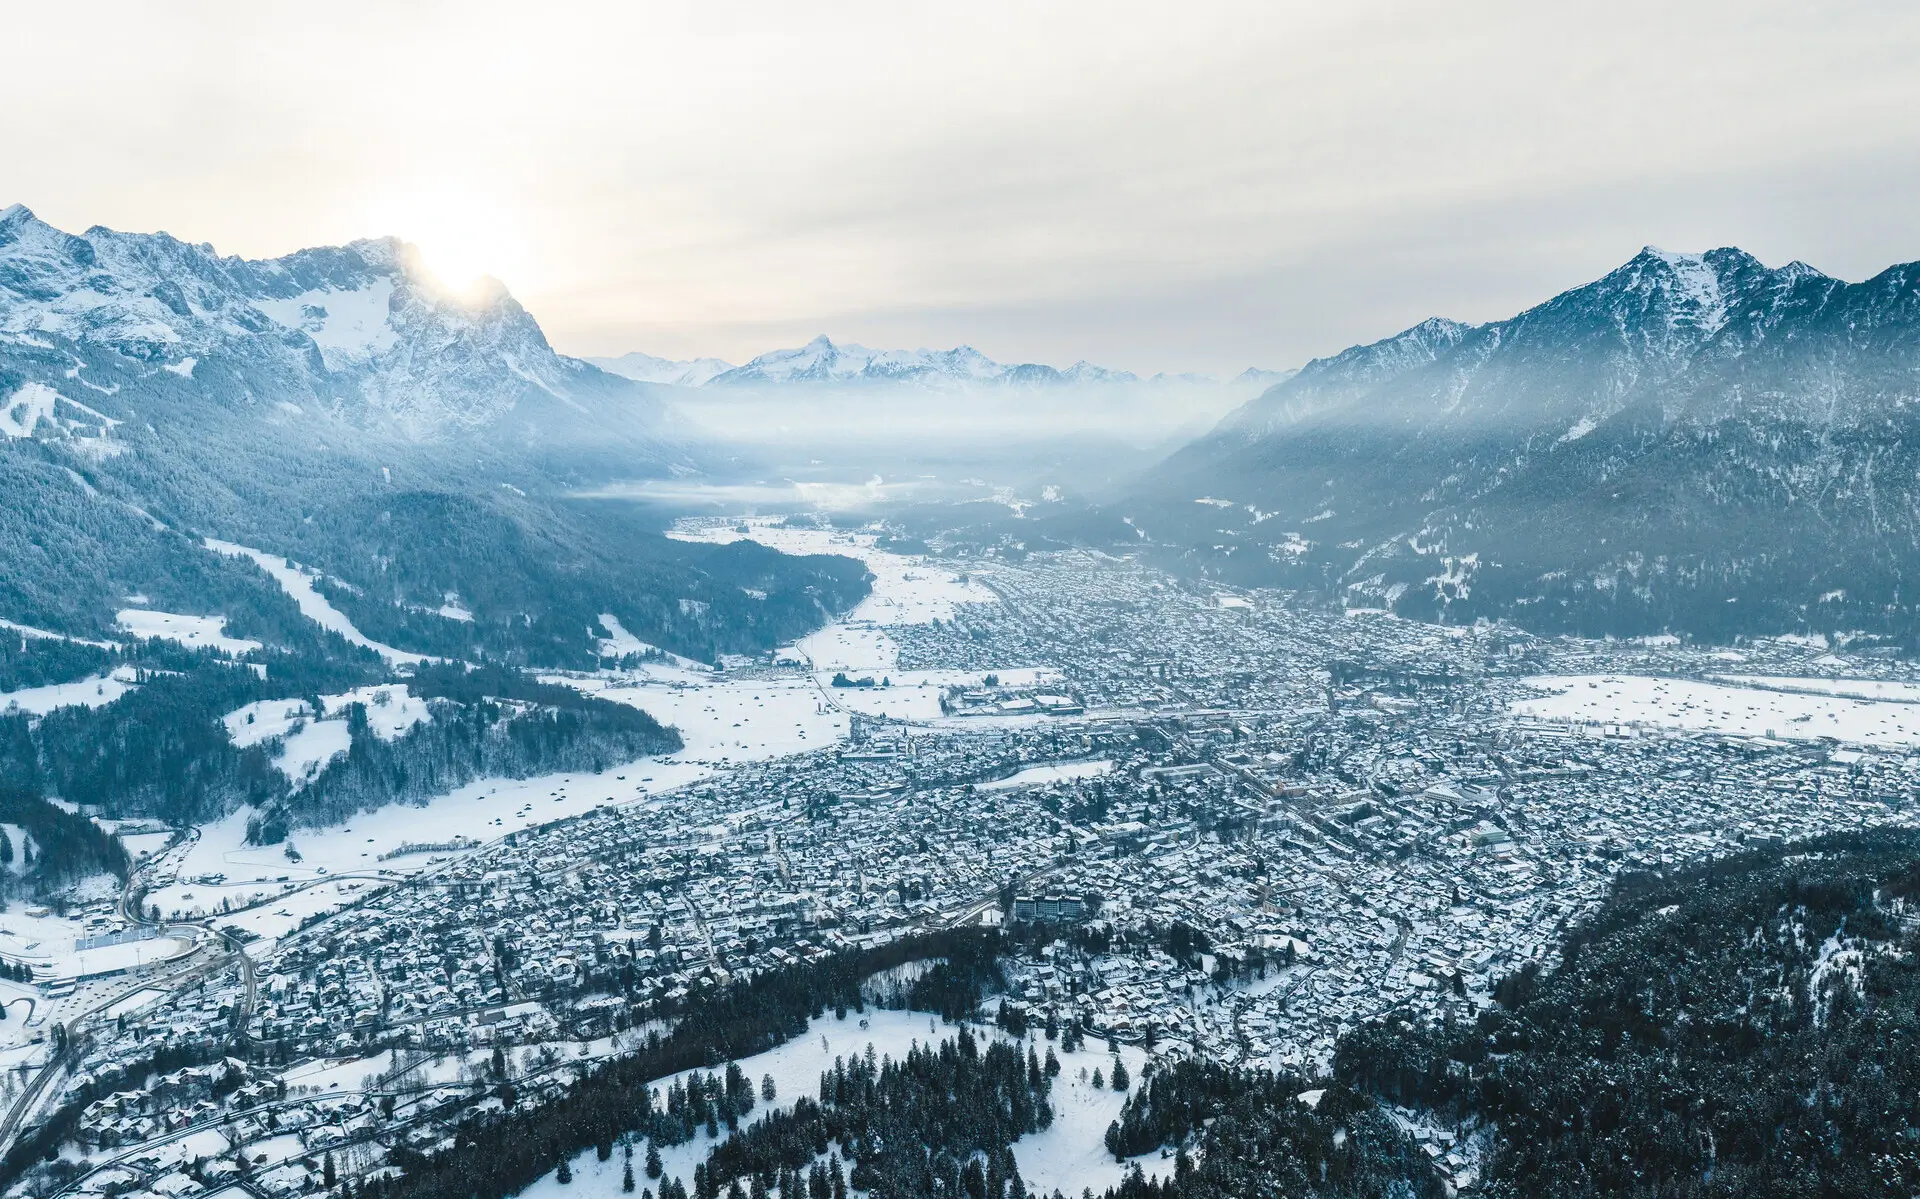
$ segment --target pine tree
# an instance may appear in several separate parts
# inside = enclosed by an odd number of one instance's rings
[[[625,1193],[632,1193],[635,1188],[635,1180],[630,1160],[624,1165],[621,1190]]]
[[[1112,1090],[1125,1092],[1129,1085],[1129,1079],[1125,1066],[1117,1055],[1112,1062],[1111,1083]]]
[[[657,1180],[662,1176],[663,1164],[656,1145],[650,1140],[645,1158],[645,1173],[648,1178]]]
[[[556,1172],[556,1181],[563,1185],[568,1184],[572,1181],[572,1173],[568,1159],[563,1155]]]

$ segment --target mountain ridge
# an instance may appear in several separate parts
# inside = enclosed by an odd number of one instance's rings
[[[913,384],[934,388],[965,386],[1044,387],[1157,385],[1230,386],[1275,381],[1292,373],[1249,368],[1229,381],[1194,373],[1142,375],[1104,367],[1082,360],[1062,369],[1039,363],[1002,363],[965,344],[946,350],[877,350],[855,343],[837,343],[823,333],[801,346],[770,351],[736,367],[714,357],[675,361],[635,351],[616,357],[595,357],[586,361],[634,380],[695,388],[749,388],[790,385],[851,386]]]
[[[222,359],[243,359],[248,393],[269,391],[283,418],[321,413],[363,435],[423,444],[505,426],[517,437],[552,440],[583,433],[587,417],[634,445],[671,436],[673,417],[653,393],[552,349],[536,320],[502,286],[490,280],[474,297],[456,297],[436,283],[412,246],[393,238],[366,239],[259,260],[230,256],[159,233],[125,233],[95,226],[79,236],[55,229],[17,203],[0,213],[0,345],[16,350],[12,374],[58,390],[75,382],[97,391],[167,370],[185,380]],[[39,377],[19,354],[30,349],[64,352],[85,365],[63,367],[56,377]],[[111,378],[80,380],[88,368]]]
[[[1691,631],[1710,636],[1817,628],[1911,639],[1916,617],[1904,583],[1920,566],[1920,460],[1920,265],[1896,264],[1857,284],[1832,278],[1798,261],[1773,269],[1734,247],[1682,255],[1648,247],[1599,279],[1566,290],[1506,319],[1471,325],[1434,317],[1386,338],[1315,360],[1234,412],[1144,477],[1130,511],[1169,554],[1204,572],[1310,587],[1352,603],[1433,619],[1511,618],[1559,631],[1633,633]],[[1194,505],[1200,496],[1231,499],[1231,506]]]
[[[367,634],[418,655],[550,666],[593,665],[604,613],[652,643],[692,658],[761,650],[806,632],[865,593],[858,563],[686,545],[666,538],[630,507],[576,498],[602,482],[699,472],[712,451],[657,390],[555,352],[534,318],[497,283],[458,297],[437,284],[409,245],[376,238],[253,261],[161,234],[59,231],[17,204],[0,213],[0,619],[84,637],[109,636],[130,595],[174,612],[224,617],[273,646],[310,638],[265,574],[207,549],[207,538],[252,547],[312,567],[332,589],[331,601]],[[448,594],[460,595],[466,620],[445,616]]]

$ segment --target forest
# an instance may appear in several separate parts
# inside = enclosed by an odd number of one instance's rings
[[[352,704],[347,710],[350,749],[321,769],[317,777],[265,812],[248,831],[254,843],[276,843],[293,827],[326,825],[393,802],[423,802],[483,777],[523,778],[565,771],[600,771],[647,755],[671,753],[683,746],[679,735],[636,708],[518,679],[510,690],[562,693],[564,702],[551,706],[524,700],[505,700],[460,686],[471,697],[461,702],[446,701],[431,682],[425,695],[434,699],[431,718],[390,742],[370,732],[365,706]],[[496,669],[482,673],[513,677]]]
[[[754,1195],[778,1186],[782,1199],[802,1193],[801,1174],[837,1144],[851,1165],[848,1186],[875,1196],[971,1195],[979,1199],[1022,1199],[1027,1193],[1009,1148],[1014,1141],[1053,1123],[1048,1097],[1052,1080],[1031,1048],[1024,1054],[1010,1042],[990,1039],[985,1046],[964,1025],[937,1046],[916,1046],[900,1061],[853,1057],[837,1062],[821,1079],[818,1098],[800,1097],[789,1111],[773,1113],[717,1145],[696,1177],[693,1199],[713,1199],[739,1179],[751,1180]]]
[[[595,1069],[555,1101],[535,1107],[511,1106],[491,1123],[471,1119],[460,1127],[454,1148],[428,1156],[399,1148],[392,1158],[404,1171],[398,1176],[370,1180],[359,1199],[506,1199],[587,1147],[608,1147],[628,1133],[668,1132],[669,1124],[655,1119],[652,1084],[681,1071],[712,1068],[768,1050],[805,1031],[810,1021],[828,1012],[860,1011],[864,1006],[863,984],[872,975],[910,961],[938,959],[967,964],[961,970],[927,974],[939,984],[970,988],[989,975],[996,948],[994,933],[984,930],[959,930],[903,938],[872,949],[844,953],[731,983],[717,993],[700,993],[688,999],[670,1035],[653,1034],[638,1052]],[[740,1112],[738,1095],[721,1106],[729,1090],[723,1083],[718,1096],[703,1088],[704,1115],[723,1120],[726,1111]],[[956,995],[923,994],[928,1001],[950,1009],[969,1009],[980,1002],[980,991]],[[670,1127],[685,1131],[678,1119]]]
[[[346,710],[350,749],[297,788],[274,764],[279,739],[238,747],[222,723],[226,714],[261,700],[303,701],[317,714],[321,697],[376,683],[388,677],[378,657],[362,651],[331,653],[255,651],[254,661],[237,663],[209,651],[149,640],[108,652],[105,664],[131,669],[134,688],[110,705],[60,707],[39,718],[23,711],[0,713],[0,783],[32,796],[55,796],[110,817],[148,817],[174,824],[204,822],[248,804],[262,813],[252,828],[257,841],[278,842],[292,828],[321,824],[388,803],[421,801],[486,775],[521,778],[557,771],[594,770],[681,747],[678,735],[638,709],[542,683],[507,667],[422,666],[405,685],[430,702],[431,718],[389,742],[368,730],[365,711]],[[66,877],[67,866],[47,862],[45,878]],[[32,651],[69,643],[33,641]]]
[[[1206,1199],[1260,1195],[1276,1196],[1440,1198],[1445,1190],[1426,1159],[1372,1099],[1338,1084],[1324,1088],[1313,1103],[1303,1101],[1309,1083],[1298,1076],[1266,1070],[1236,1069],[1212,1062],[1185,1060],[1151,1066],[1107,1132],[1106,1146],[1120,1160],[1168,1146],[1176,1150],[1171,1178],[1156,1182],[1135,1171],[1107,1194],[1112,1199]]]
[[[1920,906],[1920,833],[1884,830],[1835,836],[1664,874],[1623,876],[1606,905],[1566,937],[1558,967],[1513,974],[1500,986],[1500,1002],[1473,1022],[1431,1026],[1400,1015],[1376,1022],[1342,1041],[1334,1065],[1342,1081],[1461,1125],[1493,1124],[1498,1141],[1484,1178],[1492,1194],[1644,1197],[1908,1195],[1920,1190],[1920,994]]]

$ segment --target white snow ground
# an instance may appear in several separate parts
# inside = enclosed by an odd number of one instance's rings
[[[134,671],[127,667],[120,667],[109,674],[92,676],[73,682],[24,689],[0,694],[0,713],[17,706],[20,711],[33,715],[44,715],[60,707],[79,706],[94,708],[112,703],[133,688]]]
[[[1792,692],[1686,679],[1623,675],[1537,676],[1525,683],[1553,694],[1516,701],[1512,709],[1515,714],[1556,721],[1632,724],[1715,732],[1729,735],[1804,740],[1827,735],[1848,743],[1893,746],[1920,746],[1920,704]],[[1839,684],[1840,680],[1795,680],[1801,682]]]
[[[234,745],[244,748],[276,737],[284,738],[283,750],[274,763],[288,778],[298,781],[310,778],[332,758],[351,749],[345,710],[354,703],[365,705],[370,732],[390,742],[431,717],[427,701],[413,697],[403,683],[364,687],[337,695],[320,697],[327,719],[317,719],[306,701],[294,699],[259,701],[228,714],[223,720]]]
[[[1126,1095],[1078,1081],[1079,1069],[1107,1071],[1111,1059],[1102,1048],[1061,1056],[1063,1069],[1052,1090],[1057,1119],[1048,1130],[1023,1139],[1013,1147],[1022,1175],[1031,1188],[1048,1194],[1056,1187],[1071,1195],[1090,1185],[1097,1193],[1117,1183],[1132,1163],[1115,1163],[1103,1147],[1106,1127],[1117,1115]],[[869,1043],[878,1057],[902,1058],[913,1044],[937,1043],[955,1036],[958,1029],[924,1013],[868,1010],[866,1030],[859,1027],[861,1015],[850,1012],[843,1022],[828,1014],[812,1022],[806,1034],[766,1053],[739,1060],[739,1066],[757,1088],[764,1075],[773,1075],[777,1096],[773,1103],[758,1102],[743,1124],[752,1124],[772,1110],[787,1110],[799,1095],[817,1095],[820,1075],[839,1057],[864,1054]],[[550,1173],[521,1193],[521,1199],[616,1199],[625,1162],[619,1152],[602,1164],[590,1148],[572,1159],[573,1182],[563,1185]],[[694,1166],[704,1161],[716,1142],[699,1133],[691,1142],[661,1149],[663,1177],[676,1177],[690,1186]],[[1139,1050],[1123,1046],[1121,1056],[1136,1077],[1145,1060]],[[1165,1165],[1156,1154],[1138,1160],[1150,1177]],[[637,1151],[635,1161],[636,1185],[659,1186],[646,1179],[640,1168],[645,1150]],[[975,1026],[976,1037],[1005,1039],[1005,1033]],[[663,1096],[678,1074],[654,1084]],[[1044,1056],[1045,1041],[1035,1050]]]
[[[1114,765],[1112,760],[1104,760],[1033,766],[1021,770],[1010,777],[981,785],[981,790],[1001,790],[1102,776],[1111,772]]]
[[[248,558],[271,576],[296,603],[302,614],[323,628],[339,634],[350,643],[375,651],[394,665],[410,665],[435,660],[426,656],[396,649],[374,641],[360,633],[350,620],[317,591],[311,574],[282,557],[228,542],[207,538],[203,543],[208,550],[228,556]]]
[[[116,614],[116,624],[138,637],[172,640],[193,649],[211,648],[227,656],[239,656],[261,648],[262,643],[254,640],[228,637],[225,633],[225,617],[188,615],[140,608],[126,608]]]

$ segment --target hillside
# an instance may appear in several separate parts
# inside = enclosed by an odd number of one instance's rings
[[[706,452],[654,389],[553,352],[535,319],[495,283],[465,297],[441,289],[406,244],[386,238],[252,262],[159,234],[58,231],[16,204],[0,215],[0,620],[91,638],[113,636],[117,613],[130,606],[230,619],[234,630],[286,648],[295,636],[274,585],[246,561],[207,552],[207,536],[284,556],[316,570],[336,603],[399,649],[553,666],[590,664],[610,613],[637,637],[696,658],[761,650],[812,628],[865,593],[858,565],[671,543],[623,506],[572,500],[572,493],[603,480],[696,473]]]
[[[1907,644],[1916,619],[1907,579],[1920,559],[1913,402],[1920,394],[1920,265],[1895,266],[1862,283],[1844,283],[1797,262],[1771,269],[1736,248],[1689,256],[1648,249],[1606,276],[1505,320],[1474,326],[1434,318],[1387,339],[1314,361],[1156,468],[1124,510],[1164,555],[1221,578],[1309,587],[1352,604],[1453,621],[1505,616],[1546,631],[1698,634],[1861,631]]]
[[[1784,852],[1777,848],[1660,877],[1626,877],[1606,906],[1567,937],[1557,969],[1514,976],[1501,989],[1503,1002],[1469,1025],[1433,1027],[1390,1018],[1351,1036],[1341,1044],[1336,1068],[1343,1081],[1433,1113],[1441,1125],[1491,1125],[1496,1132],[1484,1188],[1493,1195],[1640,1196],[1857,1196],[1911,1193],[1920,1183],[1920,1155],[1913,1138],[1920,1102],[1912,1045],[1920,990],[1912,916],[1920,884],[1913,833],[1892,830],[1831,837]]]

